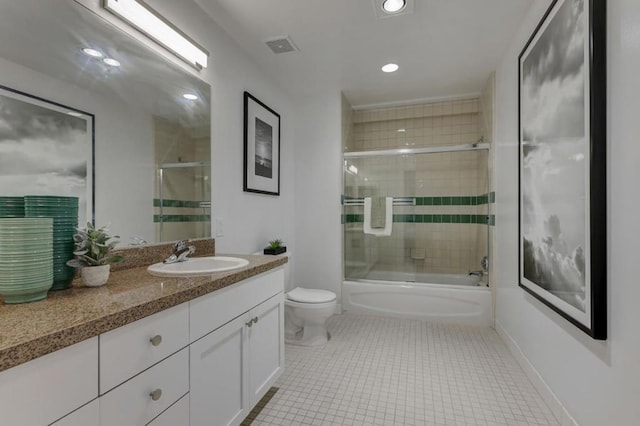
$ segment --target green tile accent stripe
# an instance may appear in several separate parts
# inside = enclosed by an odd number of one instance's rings
[[[443,205],[447,206],[451,205],[456,206],[485,205],[483,204],[495,203],[495,192],[490,192],[492,193],[473,196],[445,196],[423,197],[415,197],[415,206],[430,206],[434,205],[438,206]],[[345,200],[355,200],[355,197],[349,197],[342,195],[342,203],[344,204]]]
[[[481,205],[491,203],[495,203],[495,192],[491,192],[493,193],[476,196],[451,196],[429,197],[415,197],[417,207],[418,206],[430,206],[434,205],[438,206],[443,205],[450,206],[448,205],[458,206]]]
[[[210,222],[211,219],[210,215],[180,215],[176,214],[174,215],[163,215],[162,218],[164,223],[171,222]],[[155,223],[160,223],[161,215],[154,215],[153,219]]]
[[[200,208],[200,204],[202,201],[178,200],[169,199],[165,199],[162,203],[162,207],[166,207],[189,208]],[[153,203],[154,207],[161,207],[160,199],[155,199],[154,197]],[[204,201],[207,202],[209,201]]]
[[[488,224],[495,227],[495,215],[455,214],[393,214],[393,223],[450,223],[473,224]],[[345,223],[364,223],[364,215],[356,214],[346,214],[348,215],[343,215],[342,222]]]

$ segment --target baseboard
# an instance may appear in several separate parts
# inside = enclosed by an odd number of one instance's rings
[[[578,424],[546,383],[541,376],[522,351],[518,345],[496,319],[495,324],[496,330],[506,345],[536,389],[550,409],[558,421],[563,426],[578,426]]]

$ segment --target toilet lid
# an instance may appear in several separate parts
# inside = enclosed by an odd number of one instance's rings
[[[287,298],[293,301],[305,303],[323,303],[330,302],[336,299],[336,294],[330,291],[317,289],[308,289],[297,287],[296,288],[287,293]]]

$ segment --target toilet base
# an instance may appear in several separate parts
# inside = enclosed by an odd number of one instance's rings
[[[293,345],[304,346],[318,346],[326,344],[330,339],[330,335],[324,326],[313,325],[309,325],[292,335],[290,333],[285,339],[285,343]]]

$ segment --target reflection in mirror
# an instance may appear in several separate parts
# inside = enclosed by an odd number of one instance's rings
[[[95,222],[99,225],[110,223],[110,229],[120,236],[122,245],[210,236],[210,175],[210,87],[192,73],[170,62],[140,42],[73,0],[42,1],[38,0],[22,0],[18,2],[0,2],[0,85],[93,115],[95,132],[93,196],[95,200]],[[62,183],[51,188],[51,195],[65,195],[69,189]],[[24,181],[13,188],[27,194],[32,191],[32,182]],[[90,171],[91,151],[86,150],[87,166]],[[0,131],[0,149],[7,140]]]

